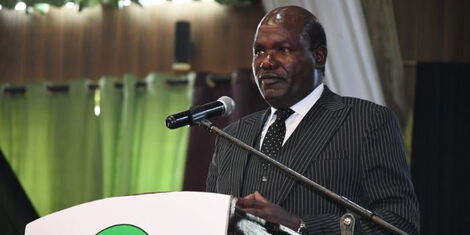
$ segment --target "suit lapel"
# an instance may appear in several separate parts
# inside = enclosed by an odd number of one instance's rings
[[[340,97],[332,92],[326,87],[321,97],[318,101],[307,114],[286,143],[281,151],[284,161],[282,162],[300,174],[304,174],[307,169],[311,164],[314,159],[316,159],[349,113],[350,107],[345,105],[342,101]],[[280,205],[290,192],[293,186],[296,182],[296,178],[282,174],[280,190],[272,201]]]
[[[240,148],[240,147],[233,145],[233,154],[229,155],[230,166],[230,170],[233,174],[230,178],[231,191],[232,195],[242,196],[241,194],[244,178],[246,165],[250,155],[247,151]],[[253,117],[242,120],[241,121],[237,131],[236,132],[241,134],[237,138],[255,148],[256,148],[255,143],[256,144],[262,130],[263,124],[265,120],[269,115],[269,109],[265,110],[265,111],[253,116]]]

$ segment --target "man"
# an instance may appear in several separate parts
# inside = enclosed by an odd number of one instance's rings
[[[259,92],[272,108],[249,115],[225,128],[228,133],[251,145],[312,180],[375,212],[386,221],[411,234],[418,234],[418,207],[405,158],[400,131],[395,117],[389,109],[363,100],[339,96],[330,91],[323,83],[324,69],[327,55],[326,38],[322,27],[311,13],[300,7],[290,6],[273,9],[261,20],[256,33],[253,48],[254,53],[252,66]],[[246,211],[274,223],[278,223],[299,231],[306,228],[309,234],[340,234],[339,218],[347,211],[313,189],[222,139],[218,139],[213,159],[210,165],[207,186],[208,191],[233,195],[240,197],[237,205]],[[375,224],[362,220],[356,224],[356,234],[387,233]]]

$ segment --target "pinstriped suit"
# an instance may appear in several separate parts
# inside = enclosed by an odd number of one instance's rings
[[[363,100],[337,96],[326,87],[319,100],[311,109],[281,149],[277,160],[298,172],[337,193],[346,197],[375,212],[385,220],[411,234],[416,234],[418,230],[419,216],[417,201],[410,178],[409,169],[406,163],[400,131],[395,117],[389,109]],[[306,222],[309,234],[339,234],[339,218],[345,211],[309,187],[276,169],[269,168],[269,181],[263,184],[257,174],[246,174],[247,164],[256,164],[259,160],[223,139],[217,139],[213,160],[210,165],[207,183],[207,191],[242,196],[242,191],[258,190],[271,201],[300,217]],[[228,133],[253,146],[258,146],[260,132],[270,109],[249,115],[230,125],[225,129]],[[356,228],[356,234],[384,233],[378,227],[362,220]],[[259,181],[257,188],[249,189],[243,188],[248,182]]]

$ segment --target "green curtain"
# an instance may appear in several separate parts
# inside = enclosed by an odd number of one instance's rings
[[[187,108],[191,102],[191,86],[166,86],[165,81],[167,74],[151,74],[146,78],[147,87],[135,88],[136,78],[128,75],[123,78],[123,88],[119,89],[114,86],[115,79],[106,77],[100,80],[99,97],[95,97],[96,93],[86,88],[87,80],[78,79],[70,83],[68,92],[56,93],[52,94],[45,91],[43,83],[30,83],[24,95],[0,94],[0,146],[39,214],[43,215],[84,202],[106,197],[147,192],[181,190],[188,134],[188,127],[169,131],[164,124],[164,119],[168,114]],[[100,107],[100,116],[94,115],[94,107]]]

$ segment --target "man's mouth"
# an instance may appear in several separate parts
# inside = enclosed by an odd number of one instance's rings
[[[263,85],[271,85],[279,82],[283,80],[283,77],[278,75],[279,74],[271,73],[267,73],[265,74],[261,74],[259,77],[260,80]]]
[[[270,86],[282,81],[280,78],[276,77],[263,77],[265,78],[261,78],[261,82],[263,85],[264,86]]]
[[[260,75],[259,76],[259,80],[263,87],[267,88],[277,84],[278,83],[283,81],[284,79],[283,77],[278,75],[279,74],[271,73],[265,73]]]

